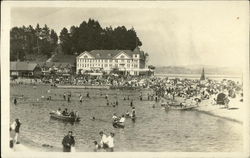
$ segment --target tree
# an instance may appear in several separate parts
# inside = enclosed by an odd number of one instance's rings
[[[64,53],[65,54],[71,54],[72,52],[71,53],[72,46],[70,38],[70,36],[67,29],[65,28],[63,28],[60,34],[59,39],[60,37],[60,42],[62,49],[62,50]]]
[[[58,38],[56,33],[52,29],[51,32],[49,28],[46,24],[42,29],[39,24],[37,24],[35,29],[30,25],[27,27],[24,26],[20,27],[13,27],[10,32],[10,57],[11,61],[19,59],[20,60],[36,60],[37,58],[36,56],[40,55],[50,57],[52,52],[57,48],[57,44]],[[25,58],[28,57],[30,58]]]

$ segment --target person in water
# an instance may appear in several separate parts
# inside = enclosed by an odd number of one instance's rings
[[[66,93],[64,91],[63,97],[66,102]]]
[[[123,114],[119,121],[119,123],[124,124],[125,122],[125,116]]]
[[[71,110],[70,114],[69,112],[70,117],[75,117],[75,114],[73,110]]]
[[[19,143],[18,140],[20,130],[21,124],[20,120],[18,119],[14,119],[16,120],[12,123],[11,128],[12,129],[15,131],[14,142],[14,143],[18,144]]]
[[[131,100],[130,105],[132,108],[133,104],[133,100]]]
[[[115,134],[111,132],[110,135],[110,137],[109,135],[107,139],[108,141],[108,148],[109,146],[108,150],[109,152],[113,152],[114,150],[114,138]]]
[[[128,110],[126,113],[126,116],[130,116],[130,114]]]
[[[56,112],[57,115],[61,115],[62,113],[61,112],[61,108],[58,108],[58,110]]]
[[[65,109],[62,113],[62,115],[67,116],[68,114],[67,108],[65,108]]]
[[[18,99],[14,98],[14,105],[17,105],[17,100]]]
[[[132,109],[132,115],[130,116],[135,117],[136,113],[135,108],[134,106]]]
[[[73,132],[71,130],[70,132],[69,130],[68,135],[65,136],[62,141],[63,148],[63,152],[71,152],[71,146],[72,148],[75,144],[75,140],[73,136],[72,137]]]
[[[112,118],[115,123],[118,119],[117,115],[116,114],[115,112],[112,117]]]
[[[108,144],[108,140],[106,134],[105,135],[103,131],[102,131],[100,132],[99,133],[101,137],[100,145],[101,147],[102,148],[106,150],[109,148]]]
[[[81,100],[79,100],[81,104],[83,99],[82,95],[80,95],[79,99]]]
[[[92,142],[94,143],[94,152],[96,152],[101,148],[99,144],[98,145],[97,141]]]

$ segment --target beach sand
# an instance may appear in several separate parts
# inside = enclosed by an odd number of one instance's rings
[[[227,108],[224,107],[224,105],[216,105],[218,104],[213,105],[212,103],[213,97],[212,98],[208,100],[204,100],[200,103],[198,108],[195,109],[200,112],[201,112],[214,116],[226,119],[232,121],[237,122],[242,124],[244,119],[244,111],[243,113],[244,107],[244,103],[242,102],[240,102],[240,98],[233,98],[235,99],[230,98],[229,107]]]

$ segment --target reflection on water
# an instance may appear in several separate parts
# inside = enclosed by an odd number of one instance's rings
[[[63,137],[69,130],[73,130],[76,140],[76,147],[78,151],[93,151],[93,140],[99,141],[99,131],[111,132],[115,132],[115,151],[167,151],[171,152],[180,151],[184,152],[193,151],[241,151],[242,147],[242,125],[204,114],[194,111],[181,111],[173,110],[165,111],[158,105],[152,109],[153,102],[146,100],[147,91],[143,92],[145,101],[139,101],[139,91],[99,90],[71,90],[51,89],[52,101],[44,101],[37,104],[29,103],[29,100],[35,100],[43,95],[47,96],[47,90],[51,87],[40,87],[34,88],[27,86],[11,87],[11,96],[23,95],[29,99],[25,101],[15,106],[11,104],[10,109],[11,117],[11,121],[18,117],[22,121],[21,134],[21,139],[26,141],[31,140],[40,146],[43,144],[48,144],[61,149],[61,142]],[[130,102],[122,98],[129,95],[133,101],[136,108],[137,118],[135,122],[130,119],[126,119],[125,125],[125,129],[116,129],[112,127],[111,118],[113,113],[120,115],[128,110],[131,111]],[[78,123],[69,123],[52,119],[48,116],[51,110],[55,110],[59,107],[63,109],[65,108],[78,110],[82,120]],[[106,106],[106,102],[103,94],[108,93],[110,102],[114,102],[117,94],[119,103],[118,107]],[[62,95],[64,91],[72,91],[73,98],[70,104],[63,101]],[[87,91],[90,93],[91,99],[85,99],[81,105],[77,99],[80,93],[86,96]],[[90,119],[94,116],[96,120]]]

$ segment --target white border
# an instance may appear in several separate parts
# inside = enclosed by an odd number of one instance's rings
[[[138,8],[142,7],[147,8],[162,8],[171,7],[174,5],[178,5],[178,7],[191,7],[197,3],[202,4],[205,6],[210,5],[222,5],[228,2],[212,2],[214,1],[207,2],[203,1],[201,2],[193,1],[195,2],[187,1],[170,1],[166,2],[160,1],[153,2],[147,1],[124,1],[120,2],[114,1],[88,1],[86,2],[72,1],[21,1],[23,2],[17,1],[13,2],[9,1],[3,1],[1,7],[1,75],[1,95],[2,93],[1,100],[1,128],[1,143],[2,157],[62,157],[97,157],[132,157],[152,157],[156,158],[161,157],[169,157],[174,158],[185,157],[189,158],[200,157],[220,157],[237,158],[250,157],[249,149],[250,149],[249,141],[250,141],[249,137],[250,132],[249,128],[250,124],[249,120],[250,108],[249,106],[246,106],[245,120],[243,124],[244,128],[244,152],[235,153],[229,152],[221,152],[223,153],[215,152],[163,152],[131,152],[99,153],[73,153],[51,152],[11,152],[9,148],[9,106],[9,96],[10,92],[9,79],[9,42],[10,20],[10,9],[13,7],[95,7],[93,8],[100,7],[133,8]],[[244,99],[245,105],[250,105],[249,102],[249,55],[246,51],[246,64],[244,72]],[[230,1],[227,3],[233,3],[240,6],[244,7],[244,5],[248,6],[250,4],[246,1],[237,2]],[[246,23],[247,23],[249,27],[249,19],[246,19]],[[246,50],[249,51],[249,43],[248,45]],[[246,35],[247,41],[249,41],[248,37]],[[249,33],[249,28],[247,34]]]

